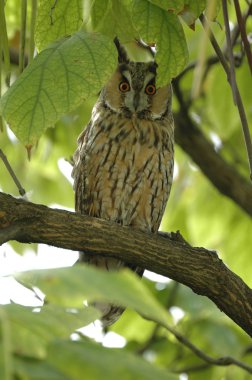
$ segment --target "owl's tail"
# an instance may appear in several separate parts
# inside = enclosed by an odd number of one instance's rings
[[[135,272],[138,276],[142,277],[144,271],[142,268],[128,264],[120,260],[97,255],[88,255],[80,251],[80,257],[79,261],[87,263],[103,269],[109,271],[116,271],[122,268],[128,268]],[[123,312],[124,312],[125,308],[120,306],[111,304],[104,302],[93,302],[92,305],[101,311],[102,315],[101,320],[103,327],[109,326],[115,323],[119,319]]]

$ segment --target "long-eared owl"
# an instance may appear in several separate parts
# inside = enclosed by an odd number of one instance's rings
[[[93,108],[91,120],[78,139],[78,147],[74,155],[74,165],[73,172],[75,196],[75,207],[77,212],[108,220],[145,231],[154,233],[158,231],[169,195],[173,177],[174,135],[174,126],[171,108],[172,94],[171,84],[157,89],[155,81],[157,66],[155,62],[132,62],[128,58],[125,50],[116,39],[115,43],[118,51],[118,67],[101,92],[98,100]],[[116,270],[122,267],[128,267],[142,276],[143,269],[117,259],[104,256],[81,254],[81,260],[107,270]],[[103,315],[102,320],[104,327],[113,323],[119,318],[124,309],[118,306],[102,303],[95,303]]]

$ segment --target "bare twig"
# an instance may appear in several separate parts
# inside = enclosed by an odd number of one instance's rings
[[[209,368],[212,365],[208,363],[204,363],[202,364],[189,366],[181,368],[176,369],[172,369],[171,367],[171,372],[176,373],[186,373],[202,371]]]
[[[226,0],[222,0],[222,5],[224,21],[226,34],[227,47],[227,51],[230,65],[229,70],[228,77],[232,90],[234,104],[237,105],[237,101],[236,97],[237,93],[236,85],[235,68],[233,52],[232,47],[231,36],[229,24],[228,11],[227,6],[227,2]]]
[[[157,337],[157,334],[161,326],[167,330],[181,343],[194,353],[194,354],[207,363],[208,364],[202,364],[198,366],[190,367],[179,370],[172,371],[177,373],[186,372],[190,372],[205,369],[209,367],[209,365],[226,366],[231,365],[235,365],[251,373],[252,373],[252,367],[234,358],[230,357],[223,357],[215,359],[206,354],[198,348],[192,343],[183,335],[178,332],[174,328],[165,326],[166,325],[157,324],[154,328],[152,333],[148,340],[144,344],[141,348],[137,350],[137,354],[142,354],[151,347],[152,343],[154,343]],[[173,287],[170,293],[167,303],[168,310],[173,304],[178,290],[179,283],[175,282]]]
[[[234,0],[234,3],[236,12],[237,20],[239,27],[240,32],[244,47],[245,52],[247,56],[248,63],[250,68],[250,72],[252,73],[252,56],[249,42],[247,36],[245,26],[245,21],[242,15],[239,2],[238,0]],[[252,5],[250,5],[248,11],[249,12],[251,11],[252,7]]]
[[[240,30],[238,22],[234,27],[231,32],[231,36],[232,46],[234,46],[235,45],[238,38],[240,34]],[[252,4],[248,4],[248,7],[245,13],[241,16],[242,18],[242,23],[245,25],[248,18],[251,14],[252,10]]]
[[[250,177],[252,181],[252,144],[247,120],[246,115],[240,94],[240,93],[235,80],[234,84],[231,84],[231,72],[228,64],[223,53],[222,52],[209,26],[208,25],[209,37],[212,45],[227,75],[228,81],[233,91],[235,91],[235,95],[233,94],[234,99],[236,99],[238,109],[242,126],[245,143],[247,151],[248,158],[250,170]],[[204,28],[205,28],[208,23],[203,13],[199,18]],[[227,42],[228,44],[228,39]]]
[[[181,343],[193,352],[193,353],[204,361],[212,365],[222,366],[235,365],[245,370],[250,373],[252,373],[252,367],[236,359],[229,356],[217,358],[215,359],[208,355],[204,352],[199,349],[194,345],[184,336],[171,327],[163,326],[166,329]]]
[[[24,69],[24,62],[25,50],[26,30],[27,10],[27,0],[22,0],[21,3],[21,19],[20,38],[20,43],[19,62],[19,72],[21,73]]]
[[[7,158],[1,149],[0,150],[0,156],[8,171],[13,180],[17,187],[21,196],[24,196],[26,192],[25,191],[21,185],[11,166]]]

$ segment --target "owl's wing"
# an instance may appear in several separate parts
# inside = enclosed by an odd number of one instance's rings
[[[85,162],[86,146],[91,125],[90,122],[82,132],[78,138],[77,142],[78,146],[73,156],[74,164],[72,172],[72,176],[74,180],[73,188],[75,192],[75,210],[82,213],[84,212],[83,208],[85,193]]]

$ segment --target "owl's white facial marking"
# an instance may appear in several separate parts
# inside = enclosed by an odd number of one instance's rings
[[[122,115],[127,118],[155,120],[162,118],[170,108],[171,90],[169,85],[158,89],[157,90],[155,85],[156,69],[156,64],[153,62],[146,63],[140,62],[128,62],[119,64],[118,68],[102,91],[100,98],[109,108],[118,114]]]
[[[146,94],[145,90],[147,85],[155,82],[155,73],[148,71],[148,67],[145,63],[135,62],[131,62],[124,70],[124,65],[121,70],[122,78],[129,83],[129,90],[123,94],[124,101],[124,105],[131,113],[136,114],[143,111],[143,110],[147,110],[150,106],[150,95]]]

